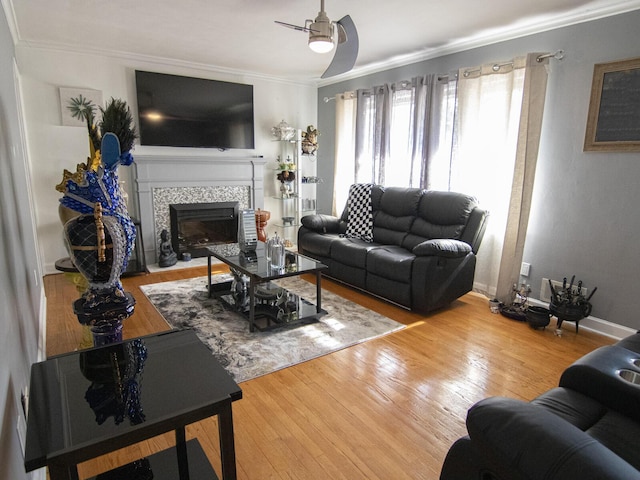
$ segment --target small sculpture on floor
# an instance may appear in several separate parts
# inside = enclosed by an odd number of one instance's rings
[[[161,233],[160,252],[159,256],[158,263],[160,267],[168,267],[177,264],[177,254],[174,252],[169,239],[169,235],[167,230],[163,229]]]

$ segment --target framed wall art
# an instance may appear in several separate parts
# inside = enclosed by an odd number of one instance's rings
[[[86,127],[86,121],[74,117],[68,107],[69,107],[71,99],[78,99],[81,95],[84,100],[90,101],[96,107],[96,115],[99,114],[98,107],[105,107],[102,103],[102,91],[98,90],[67,87],[59,87],[60,100],[61,116],[62,126],[82,126]]]
[[[640,58],[631,59],[593,65],[594,70],[584,146],[584,151],[602,151],[633,152],[640,151]]]

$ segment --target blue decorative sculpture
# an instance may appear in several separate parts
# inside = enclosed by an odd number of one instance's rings
[[[119,277],[126,268],[134,246],[136,235],[136,228],[128,213],[118,181],[117,168],[120,164],[129,165],[134,161],[129,151],[121,153],[119,136],[113,132],[102,133],[99,151],[95,147],[95,143],[90,126],[91,155],[86,164],[78,164],[75,174],[65,170],[63,182],[56,188],[64,193],[60,201],[61,207],[76,214],[63,225],[67,249],[74,266],[88,280],[88,288],[72,306],[81,324],[91,326],[95,346],[122,340],[122,322],[134,312],[135,300],[131,294],[124,291]],[[128,116],[128,109],[124,103],[112,100],[112,105],[120,114],[124,108]],[[126,127],[127,138],[135,138],[135,131]],[[87,116],[88,126],[93,117]]]

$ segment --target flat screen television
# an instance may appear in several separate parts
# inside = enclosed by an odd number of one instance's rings
[[[141,71],[135,71],[140,145],[186,147],[203,147],[223,149],[254,149],[254,125],[253,86],[244,84]]]

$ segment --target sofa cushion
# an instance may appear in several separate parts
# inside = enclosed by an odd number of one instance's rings
[[[331,244],[331,256],[333,260],[342,264],[359,268],[365,271],[367,254],[371,250],[379,247],[379,245],[374,243],[369,243],[359,239],[353,238],[342,238]]]
[[[414,254],[401,247],[390,245],[385,245],[368,252],[366,261],[367,267],[367,273],[372,273],[378,276],[389,279],[402,282],[406,284],[410,281],[412,273],[412,265],[415,258]]]
[[[404,248],[413,249],[418,244],[425,240],[442,238],[455,239],[460,239],[470,214],[478,204],[474,197],[453,192],[435,191],[426,191],[422,196],[418,209],[418,217],[413,223],[409,234],[405,240]]]
[[[418,206],[424,191],[419,189],[409,188],[389,187],[381,190],[382,194],[377,197],[374,205],[374,241],[381,244],[402,245],[404,239],[410,230],[418,211]]]
[[[308,253],[314,256],[331,257],[331,247],[334,242],[342,241],[342,238],[337,234],[315,234],[310,231],[300,232],[303,234],[298,238],[304,238],[304,254]]]

